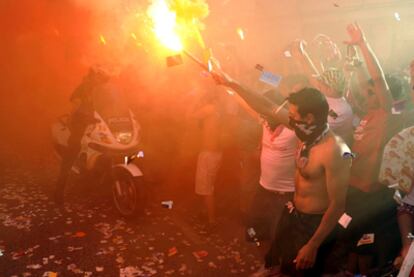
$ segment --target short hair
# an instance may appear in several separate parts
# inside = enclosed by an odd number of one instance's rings
[[[293,93],[287,98],[290,104],[297,106],[299,114],[303,117],[310,113],[315,117],[316,122],[324,124],[328,121],[329,106],[325,97],[319,90],[312,88],[307,87],[302,89],[295,93]]]
[[[393,100],[399,100],[405,96],[404,89],[404,81],[398,76],[394,75],[390,75],[386,74],[385,77],[387,83],[392,96]]]

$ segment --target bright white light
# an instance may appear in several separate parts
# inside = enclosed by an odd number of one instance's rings
[[[401,20],[400,16],[398,12],[396,12],[395,11],[394,16],[397,21],[401,21]]]

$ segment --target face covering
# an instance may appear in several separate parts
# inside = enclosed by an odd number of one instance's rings
[[[293,129],[296,135],[304,144],[304,146],[301,151],[301,156],[307,156],[311,147],[320,141],[324,136],[328,132],[329,128],[327,123],[321,124],[309,124],[303,121],[296,120],[292,118],[289,118],[289,124]]]
[[[296,120],[292,118],[289,118],[289,124],[293,129],[294,130],[296,135],[301,141],[307,143],[305,142],[311,141],[314,136],[315,132],[319,129],[317,124],[309,124],[304,121]]]

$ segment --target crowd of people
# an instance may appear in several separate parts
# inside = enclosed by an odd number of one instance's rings
[[[195,193],[202,197],[207,216],[207,226],[212,232],[217,226],[215,207],[215,186],[220,167],[223,163],[223,133],[227,134],[223,123],[231,116],[238,117],[233,106],[224,103],[230,99],[244,109],[251,119],[239,118],[238,138],[255,136],[255,132],[249,133],[256,126],[261,127],[262,134],[258,160],[256,139],[251,139],[239,153],[241,168],[240,172],[241,210],[246,216],[246,239],[262,242],[266,251],[263,267],[254,276],[321,276],[325,274],[376,276],[392,268],[399,268],[406,257],[411,243],[410,233],[414,231],[414,192],[411,188],[414,177],[414,126],[414,60],[410,65],[407,76],[384,73],[360,26],[351,23],[347,28],[349,39],[347,43],[348,54],[343,58],[337,46],[328,37],[321,35],[319,41],[327,46],[322,58],[313,56],[304,40],[296,40],[288,49],[296,68],[283,78],[278,88],[261,93],[253,91],[226,74],[217,61],[213,61],[213,70],[209,73],[218,85],[225,86],[232,96],[212,87],[198,95],[198,103],[188,103],[186,118],[197,122],[201,132],[195,179]],[[56,202],[63,204],[63,193],[68,172],[79,149],[79,143],[92,109],[86,93],[96,83],[108,82],[97,71],[92,70],[71,98],[76,107],[72,122],[72,132],[67,153],[64,157],[55,195]]]
[[[346,42],[348,49],[348,55],[343,59],[337,46],[326,37],[322,37],[330,50],[326,54],[328,62],[320,62],[307,51],[306,41],[301,40],[295,41],[290,48],[290,54],[296,63],[296,72],[284,77],[278,89],[261,94],[254,92],[226,74],[217,61],[211,75],[218,84],[235,93],[234,98],[262,127],[259,182],[249,209],[246,230],[253,230],[256,239],[270,242],[264,260],[264,266],[255,276],[321,276],[325,274],[336,274],[368,276],[399,267],[407,255],[411,242],[409,235],[414,228],[414,193],[411,189],[414,173],[412,128],[414,118],[412,113],[414,89],[414,61],[410,66],[410,76],[385,74],[359,24],[351,24],[346,28],[350,39]],[[202,120],[205,144],[199,155],[195,183],[195,193],[204,197],[210,226],[215,224],[214,205],[214,185],[221,159],[221,154],[216,139],[219,132],[220,113],[217,109],[218,103],[213,100],[192,114]]]

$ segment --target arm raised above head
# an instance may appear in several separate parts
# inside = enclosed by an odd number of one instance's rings
[[[274,103],[269,99],[259,94],[244,86],[230,77],[220,69],[210,72],[217,84],[225,86],[230,88],[238,94],[247,104],[251,108],[257,113],[265,117],[279,122],[284,125],[289,126],[288,114],[287,110],[280,106]]]
[[[386,111],[391,111],[392,103],[392,98],[383,71],[379,62],[374,52],[367,41],[363,32],[360,26],[357,23],[348,25],[347,30],[350,37],[350,41],[345,41],[346,44],[351,45],[357,45],[360,49],[365,61],[367,66],[368,72],[374,83],[375,92],[379,100],[382,109]]]

